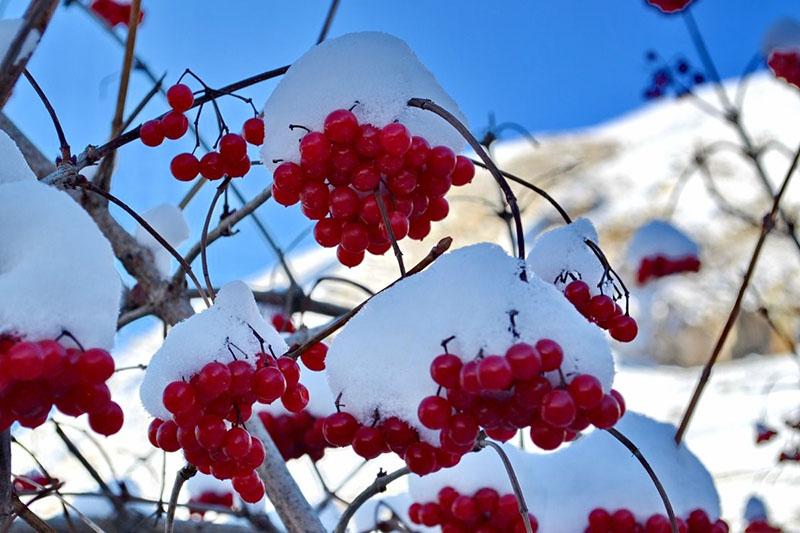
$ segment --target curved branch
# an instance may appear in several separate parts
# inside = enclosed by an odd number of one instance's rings
[[[507,455],[500,445],[490,440],[483,439],[479,441],[478,446],[482,448],[489,446],[498,454],[502,461],[505,469],[508,476],[517,499],[520,514],[521,514],[525,527],[527,533],[533,533],[532,525],[530,520],[529,511],[525,500],[524,495],[513,467]]]
[[[393,481],[408,474],[409,470],[408,467],[404,467],[389,474],[387,474],[381,470],[373,483],[361,492],[351,503],[345,510],[335,528],[333,533],[345,533],[349,522],[360,507],[373,496],[386,490],[387,485]]]
[[[171,494],[168,506],[167,515],[165,523],[165,533],[172,533],[174,528],[174,521],[178,498],[182,487],[185,482],[196,474],[197,470],[195,466],[188,464],[180,469],[174,483]]]
[[[215,292],[210,278],[207,261],[208,233],[211,218],[213,214],[217,201],[231,181],[231,177],[226,177],[221,185],[217,189],[208,210],[204,223],[201,236],[201,257],[202,269],[206,285],[206,289],[211,299],[215,299]]]

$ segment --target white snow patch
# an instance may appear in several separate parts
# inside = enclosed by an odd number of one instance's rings
[[[171,204],[161,204],[145,212],[142,216],[154,230],[175,249],[188,239],[190,230],[182,210]],[[140,225],[136,228],[135,237],[137,242],[151,251],[154,257],[156,268],[163,278],[168,278],[171,271],[173,256],[148,232]]]
[[[121,294],[121,284],[111,247],[88,214],[65,193],[33,180],[0,184],[0,303],[0,333],[15,334],[32,340],[55,339],[66,329],[86,347],[110,348],[113,344]]]
[[[456,104],[442,88],[405,42],[393,36],[378,32],[358,32],[327,40],[312,48],[293,64],[269,97],[264,108],[264,119],[269,132],[261,149],[262,160],[270,172],[278,165],[273,160],[293,161],[299,163],[299,142],[306,132],[301,128],[289,129],[289,124],[298,124],[315,131],[322,131],[325,117],[334,110],[351,107],[361,123],[370,123],[380,128],[394,121],[403,123],[412,134],[425,137],[432,146],[445,145],[458,152],[465,146],[465,141],[449,124],[432,112],[408,107],[407,101],[414,97],[431,99],[452,113],[466,125],[466,120]]]
[[[672,260],[680,259],[692,256],[699,257],[699,245],[683,231],[668,221],[655,219],[644,224],[634,233],[628,246],[626,257],[629,266],[634,270],[638,269],[643,259],[660,255]]]
[[[429,374],[430,362],[443,351],[441,342],[454,335],[447,349],[467,361],[476,357],[482,349],[485,354],[503,354],[516,340],[511,334],[509,312],[516,310],[515,322],[520,341],[535,343],[544,337],[559,342],[564,352],[563,372],[568,377],[576,373],[590,373],[600,380],[605,390],[610,390],[614,372],[609,346],[600,330],[587,322],[555,288],[528,271],[528,283],[519,279],[525,263],[507,255],[499,246],[483,243],[445,254],[424,272],[405,279],[371,299],[365,306],[343,329],[331,344],[327,359],[329,384],[334,397],[342,393],[342,401],[348,411],[363,423],[370,423],[376,408],[382,417],[399,416],[418,429],[422,438],[437,445],[436,432],[423,428],[417,417],[417,407],[423,398],[436,392],[437,387]]]
[[[287,345],[274,328],[262,319],[252,293],[244,282],[235,281],[226,285],[220,290],[212,307],[194,315],[174,326],[150,362],[140,389],[140,397],[145,408],[152,416],[168,420],[171,416],[164,406],[162,400],[163,389],[172,381],[189,379],[207,363],[214,361],[226,363],[234,360],[229,348],[240,357],[244,356],[234,345],[249,355],[255,364],[255,354],[261,351],[261,345],[253,330],[264,339],[265,348],[269,354],[269,347],[278,356],[287,351]]]
[[[0,165],[0,185],[17,181],[32,180],[36,178],[33,172],[28,165],[15,141],[4,131],[0,129],[0,161],[3,161]]]

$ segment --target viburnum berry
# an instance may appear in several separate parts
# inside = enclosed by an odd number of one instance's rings
[[[243,360],[235,360],[230,362],[227,366],[231,375],[231,382],[227,392],[236,396],[243,396],[252,390],[253,382],[255,371],[254,367],[248,362]]]
[[[240,427],[233,427],[227,431],[222,441],[222,448],[226,456],[231,459],[236,460],[242,459],[249,453],[251,446],[251,437],[248,431]]]
[[[342,265],[352,268],[359,265],[363,260],[365,255],[364,251],[353,252],[346,249],[341,245],[337,247],[336,255],[338,259]]]
[[[90,412],[88,419],[90,428],[97,433],[106,436],[112,435],[116,433],[121,429],[124,422],[124,414],[121,407],[113,401],[108,401],[104,408]]]
[[[424,442],[416,442],[409,445],[404,456],[404,459],[410,471],[421,476],[425,475],[434,471],[437,465],[435,449],[431,445]]]
[[[223,419],[214,415],[208,414],[202,417],[198,423],[195,430],[195,435],[198,442],[202,447],[210,450],[221,446],[227,432],[227,428]],[[168,420],[165,424],[170,422]]]
[[[564,290],[564,294],[569,301],[575,306],[579,308],[582,308],[588,304],[591,297],[590,288],[588,284],[581,280],[574,280],[567,284]]]
[[[199,173],[205,178],[209,180],[216,180],[221,178],[224,174],[224,165],[218,152],[213,151],[203,155],[199,162]]]
[[[535,345],[535,347],[540,356],[542,371],[547,372],[557,370],[561,365],[563,361],[563,352],[560,346],[555,342],[549,339],[540,339]]]
[[[181,138],[188,130],[189,125],[188,120],[182,113],[175,111],[171,111],[163,116],[160,120],[160,128],[166,138],[173,140]]]
[[[530,428],[530,435],[532,442],[542,449],[547,451],[556,449],[564,442],[565,436],[565,432],[563,429],[546,426],[536,426]]]
[[[168,420],[160,424],[156,433],[156,440],[159,448],[167,452],[173,452],[179,450],[180,446],[177,440],[177,426],[174,421]]]
[[[316,371],[321,371],[325,369],[325,361],[328,349],[326,345],[322,343],[315,343],[303,352],[300,357],[302,362],[309,370]]]
[[[526,343],[518,343],[511,346],[505,353],[505,358],[509,365],[514,379],[519,380],[529,380],[540,374],[542,363],[539,354],[534,347]]]
[[[265,125],[263,119],[257,117],[253,117],[244,122],[242,132],[242,137],[249,143],[256,146],[259,146],[263,144],[265,136]]]
[[[513,374],[511,366],[505,358],[497,355],[490,355],[485,357],[478,362],[477,375],[480,386],[488,390],[505,390],[510,387],[513,379]]]
[[[372,459],[378,456],[385,451],[387,447],[383,435],[379,429],[374,427],[362,426],[356,430],[352,440],[353,450],[359,455],[366,459]]]
[[[171,162],[170,168],[173,176],[180,181],[192,181],[198,174],[200,169],[198,160],[192,153],[182,153],[174,157]]]
[[[569,383],[568,388],[569,393],[577,406],[582,409],[591,409],[598,405],[603,397],[603,391],[602,386],[598,379],[591,375],[587,374],[582,374],[577,376]]]
[[[459,384],[460,372],[463,364],[457,356],[449,354],[443,354],[438,356],[431,362],[430,373],[436,383],[448,389],[456,388]]]
[[[446,425],[450,417],[451,411],[451,406],[447,399],[437,396],[428,396],[421,401],[418,407],[418,416],[423,425],[430,429],[441,429]]]
[[[661,10],[662,12],[670,14],[679,12],[685,9],[690,4],[692,0],[646,0],[649,4]]]
[[[322,247],[337,247],[341,242],[342,223],[337,220],[329,218],[324,218],[316,222],[314,229],[314,238]]]
[[[192,90],[185,84],[180,83],[172,86],[168,89],[166,94],[169,105],[177,112],[182,113],[190,109],[194,102],[194,96]]]
[[[159,447],[157,439],[157,434],[159,427],[165,422],[158,418],[154,418],[151,422],[148,427],[148,439],[154,447]]]
[[[441,177],[446,177],[451,175],[455,168],[456,162],[456,157],[453,151],[449,148],[445,146],[436,146],[429,151],[427,161],[427,165],[429,170],[433,175]]]
[[[635,320],[628,315],[620,315],[611,319],[609,326],[609,332],[614,339],[621,342],[630,342],[635,339],[638,333],[638,326]]]
[[[163,141],[165,137],[160,120],[151,120],[143,123],[140,127],[139,133],[140,139],[145,146],[154,147],[159,146]]]
[[[350,110],[344,109],[340,109],[329,113],[325,119],[323,128],[326,136],[331,141],[338,144],[347,145],[353,144],[358,138],[360,134],[359,124],[357,118]]]
[[[217,397],[229,389],[231,381],[231,376],[230,371],[226,365],[218,362],[209,362],[197,373],[195,386],[202,397],[209,400]]]
[[[360,200],[357,193],[351,188],[347,186],[341,186],[332,190],[329,195],[330,211],[332,217],[340,219],[351,219],[359,212],[360,206]]]
[[[357,420],[351,414],[344,412],[338,412],[331,415],[326,418],[322,428],[323,434],[326,440],[332,445],[341,447],[350,445],[356,432],[360,426]]]
[[[411,136],[405,126],[399,123],[391,123],[382,128],[380,135],[381,146],[388,155],[399,157],[403,157],[411,146],[412,141]]]
[[[589,419],[592,424],[601,429],[605,429],[614,425],[622,415],[620,406],[614,396],[606,393],[596,407],[590,410],[587,414]]]
[[[277,367],[269,366],[260,369],[255,372],[253,379],[253,391],[256,395],[259,402],[268,404],[283,396],[287,388],[287,382],[282,372]]]
[[[425,212],[425,216],[431,221],[440,221],[447,217],[449,210],[449,202],[443,197],[429,199],[427,210]]]
[[[6,354],[6,366],[10,374],[14,379],[22,381],[33,381],[41,376],[44,366],[44,353],[41,349],[38,344],[30,342],[19,342],[10,348]]]
[[[305,164],[307,162],[320,162],[325,161],[330,157],[331,151],[331,147],[330,142],[326,136],[318,132],[309,132],[301,139],[300,146],[301,161]]]
[[[573,422],[576,414],[576,406],[574,401],[568,392],[564,390],[558,389],[546,394],[542,400],[541,415],[542,420],[555,427],[566,428]]]
[[[223,159],[224,170],[227,175],[232,178],[245,176],[249,171],[251,167],[250,159],[246,155],[237,161],[227,161]]]
[[[281,397],[282,405],[289,411],[293,413],[297,413],[305,409],[309,401],[309,393],[307,388],[301,383],[296,383],[286,388],[287,389]]]
[[[247,156],[247,147],[245,139],[240,135],[233,133],[230,133],[223,135],[219,142],[219,152],[222,159],[225,163],[237,163]]]
[[[195,407],[196,399],[193,388],[187,383],[180,381],[175,381],[167,385],[163,392],[163,401],[164,405],[170,413],[177,413],[189,410]]]
[[[456,163],[452,175],[452,184],[456,186],[462,186],[471,182],[475,174],[475,167],[473,162],[467,158],[460,155],[456,157]]]

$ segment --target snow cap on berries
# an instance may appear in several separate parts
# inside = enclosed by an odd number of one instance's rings
[[[0,334],[9,334],[31,340],[57,339],[65,329],[86,347],[109,348],[113,345],[121,294],[121,284],[111,247],[88,214],[65,193],[32,179],[0,184],[0,296]],[[64,343],[73,346],[66,337]]]
[[[35,179],[35,175],[26,162],[18,146],[12,138],[8,136],[5,131],[0,130],[0,169],[0,185],[12,182]]]
[[[274,328],[266,323],[260,314],[251,291],[243,282],[236,281],[225,285],[218,293],[213,306],[175,325],[149,363],[140,391],[141,399],[146,410],[154,417],[168,419],[172,417],[163,404],[162,397],[165,387],[173,381],[188,380],[207,363],[216,361],[227,364],[235,358],[249,360],[255,366],[255,354],[262,352],[261,343],[255,333],[263,339],[264,349],[268,355],[271,349],[277,357],[286,352],[288,346]]]
[[[182,210],[171,204],[161,204],[145,212],[141,215],[152,227],[158,233],[175,249],[188,239],[190,230]],[[138,226],[135,235],[137,242],[151,250],[154,257],[156,268],[163,278],[169,277],[171,270],[172,255],[146,230],[142,226]]]
[[[636,230],[628,246],[626,256],[629,266],[633,269],[638,269],[643,259],[650,257],[661,256],[670,260],[676,260],[688,257],[699,257],[699,246],[691,237],[670,222],[655,219],[646,223]]]
[[[436,433],[424,428],[418,418],[417,409],[422,399],[436,392],[437,386],[430,376],[430,366],[433,359],[443,352],[442,341],[453,336],[447,345],[449,352],[467,361],[474,359],[482,350],[484,354],[502,354],[517,341],[534,343],[541,339],[552,339],[563,347],[564,361],[561,368],[567,378],[579,373],[588,373],[596,376],[607,392],[611,387],[614,371],[611,353],[602,333],[582,317],[560,292],[529,271],[527,283],[519,278],[526,265],[495,245],[482,243],[457,250],[444,255],[423,272],[404,279],[374,297],[343,329],[331,344],[327,360],[329,384],[335,398],[340,394],[344,410],[352,414],[363,424],[371,424],[376,410],[382,419],[396,415],[418,429],[422,439],[436,445]],[[557,374],[550,373],[554,383]],[[513,331],[520,335],[516,340]]]
[[[598,284],[603,276],[604,268],[594,253],[585,242],[587,239],[599,244],[598,234],[590,220],[585,218],[579,218],[571,223],[553,228],[539,235],[534,242],[528,255],[527,262],[535,273],[546,282],[555,284],[561,291],[572,279],[581,279],[588,284],[592,295],[599,294]],[[613,290],[608,290],[605,294],[613,294]]]
[[[369,123],[379,128],[396,121],[405,125],[412,134],[424,137],[432,146],[445,145],[457,153],[465,146],[464,140],[449,124],[433,113],[407,106],[407,101],[414,97],[431,99],[452,113],[466,124],[466,120],[455,103],[442,88],[405,42],[393,36],[378,32],[358,32],[327,40],[311,49],[293,64],[269,97],[264,108],[264,119],[269,132],[261,149],[262,161],[271,172],[277,165],[273,160],[300,162],[298,143],[307,132],[302,128],[289,129],[289,125],[299,125],[314,131],[322,131],[325,118],[331,112],[338,109],[351,109],[361,123]]]
[[[775,22],[766,32],[762,41],[761,52],[767,57],[774,51],[796,51],[800,52],[800,22],[791,18],[783,18]]]

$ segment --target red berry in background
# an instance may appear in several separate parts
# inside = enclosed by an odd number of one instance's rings
[[[475,167],[473,162],[468,158],[458,155],[456,159],[455,167],[452,174],[452,184],[455,186],[462,186],[471,182],[475,174]]]
[[[645,533],[671,533],[671,524],[668,518],[662,515],[655,514],[649,517],[645,523]]]
[[[437,465],[435,449],[431,445],[424,442],[416,442],[409,445],[404,456],[404,459],[410,471],[421,476],[428,474],[434,471]]]
[[[121,429],[124,422],[124,415],[120,406],[113,401],[109,401],[104,408],[91,412],[88,418],[90,428],[97,433],[105,436],[109,436],[115,434]]]
[[[350,445],[356,432],[360,426],[357,420],[351,414],[344,412],[337,412],[327,417],[324,422],[322,427],[322,431],[325,438],[331,445],[341,447]]]
[[[154,147],[160,145],[163,141],[165,136],[161,124],[161,120],[151,120],[143,123],[140,127],[139,135],[143,144],[150,147]]]
[[[352,268],[359,265],[363,260],[365,255],[364,251],[356,252],[352,252],[347,250],[340,245],[337,249],[336,254],[338,259],[342,265]]]
[[[205,178],[209,180],[216,180],[221,178],[224,173],[224,165],[218,152],[212,152],[214,151],[204,154],[199,163],[199,173]]]
[[[188,131],[189,123],[187,118],[182,113],[175,111],[171,111],[163,116],[160,120],[160,128],[166,138],[173,140],[179,139]]]
[[[159,447],[157,439],[157,433],[159,428],[164,422],[163,420],[156,418],[152,420],[148,427],[148,439],[154,447]]]
[[[222,158],[225,163],[237,163],[247,156],[247,147],[245,139],[240,135],[232,133],[228,133],[221,138],[219,142],[219,152]]]
[[[478,377],[478,381],[483,388],[489,390],[506,390],[511,386],[513,379],[513,375],[511,366],[505,358],[497,355],[489,355],[479,361],[477,371]]]
[[[300,146],[301,160],[303,164],[308,163],[327,161],[331,154],[331,147],[330,142],[324,134],[317,132],[309,132],[301,139]]]
[[[182,153],[173,158],[170,165],[171,172],[174,177],[180,181],[190,181],[197,177],[199,170],[199,162],[193,154],[189,153]]]
[[[621,416],[621,409],[615,398],[609,394],[606,394],[595,408],[588,411],[587,416],[592,424],[601,429],[606,429],[613,426],[618,421]]]
[[[635,320],[628,315],[620,315],[611,319],[609,326],[609,331],[613,339],[622,342],[630,342],[635,339],[638,333],[638,326]]]
[[[541,370],[541,360],[539,354],[534,347],[526,343],[516,343],[509,348],[505,354],[505,360],[509,363],[514,379],[519,380],[528,380],[537,376]]]
[[[653,6],[656,7],[665,13],[676,13],[683,10],[690,4],[692,0],[647,0],[648,3]]]
[[[351,145],[357,140],[360,135],[360,130],[357,118],[352,112],[346,109],[340,109],[329,113],[325,119],[323,128],[326,136],[329,140],[335,143],[345,145]]]
[[[229,389],[231,382],[231,376],[230,371],[226,365],[218,362],[207,363],[196,375],[196,381],[192,380],[194,385],[201,398],[208,400],[214,399]]]
[[[456,157],[453,151],[449,148],[445,146],[436,146],[429,151],[427,161],[428,170],[434,175],[440,177],[448,177],[453,173],[456,163]]]
[[[243,125],[242,134],[243,138],[249,143],[256,146],[259,146],[263,144],[265,136],[265,128],[264,121],[260,118],[254,117],[245,121]]]
[[[582,374],[577,376],[569,383],[568,388],[569,393],[577,406],[581,409],[591,409],[598,405],[603,397],[603,391],[602,386],[598,379],[591,375],[587,374]]]
[[[688,526],[691,533],[692,532],[704,533],[710,531],[712,524],[706,512],[701,509],[694,509],[689,515],[686,520]]]
[[[611,525],[612,531],[629,532],[627,531],[634,532],[637,524],[635,517],[632,512],[626,509],[618,509],[611,514]]]
[[[536,343],[535,347],[540,356],[541,361],[542,371],[547,372],[557,370],[561,365],[563,361],[563,352],[560,346],[556,342],[549,339],[541,339]]]
[[[172,109],[180,113],[182,113],[190,109],[194,102],[194,96],[192,90],[185,84],[180,83],[172,86],[168,89],[166,94],[168,102]]]
[[[444,398],[437,396],[430,396],[423,399],[418,406],[418,416],[423,425],[430,429],[441,429],[448,423],[452,409],[450,403]]]
[[[592,532],[610,531],[611,525],[611,515],[605,509],[595,508],[589,514],[588,521]]]
[[[473,498],[465,495],[459,495],[452,503],[450,507],[450,511],[455,518],[463,522],[470,523],[475,521],[479,516],[479,510]]]
[[[392,123],[383,127],[380,134],[380,139],[381,145],[385,152],[391,156],[400,157],[404,156],[411,146],[412,141],[411,136],[405,126],[399,123]]]
[[[302,362],[309,370],[316,371],[321,371],[325,369],[325,361],[328,350],[327,344],[317,343],[311,346],[302,353],[300,357]]]
[[[430,373],[436,383],[448,389],[456,388],[459,385],[460,373],[463,364],[457,356],[450,354],[443,354],[438,356],[431,362]]]

